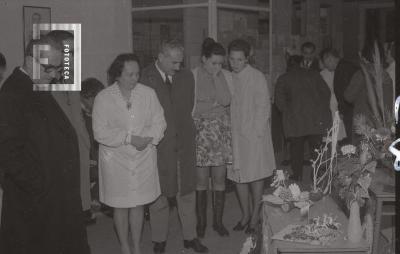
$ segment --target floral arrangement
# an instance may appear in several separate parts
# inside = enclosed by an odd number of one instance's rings
[[[353,201],[357,201],[360,207],[364,206],[365,200],[369,198],[368,189],[371,183],[372,175],[375,171],[377,163],[370,154],[368,148],[365,144],[361,144],[359,149],[352,145],[347,145],[340,148],[343,157],[339,157],[336,169],[336,187],[338,191],[339,198],[345,201],[347,208],[350,208],[350,206]]]
[[[326,214],[311,219],[309,223],[305,225],[289,225],[281,231],[272,238],[282,240],[307,243],[315,245],[327,245],[331,242],[335,240],[341,233],[339,229],[341,225],[337,220],[337,218]]]
[[[355,132],[363,137],[363,145],[367,146],[373,158],[390,167],[388,162],[392,157],[388,149],[391,143],[393,143],[395,134],[395,121],[394,112],[385,108],[383,93],[384,73],[382,61],[381,62],[382,57],[378,49],[378,45],[375,40],[374,44],[373,61],[372,63],[360,56],[360,66],[365,78],[367,91],[368,103],[371,109],[372,116],[357,115],[354,119]]]
[[[363,146],[363,150],[368,150],[371,156],[371,159],[383,161],[386,160],[391,160],[392,156],[389,150],[390,145],[393,143],[394,139],[395,132],[394,123],[394,118],[389,116],[392,114],[387,114],[386,120],[387,122],[385,125],[389,127],[383,127],[375,128],[370,125],[367,120],[365,116],[361,115],[357,115],[354,119],[354,129],[356,133],[362,136],[361,146]]]
[[[288,184],[288,180],[289,172],[281,170],[275,170],[273,181],[270,187],[274,187],[275,189],[272,195],[271,194],[263,196],[263,201],[266,201],[276,205],[281,205],[281,208],[286,212],[290,210],[294,207],[302,208],[311,205],[309,198],[309,191],[301,191],[299,186],[295,183]]]

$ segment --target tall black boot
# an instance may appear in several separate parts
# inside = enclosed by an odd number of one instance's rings
[[[206,226],[207,224],[207,190],[203,190],[199,191],[196,191],[196,208],[197,220],[197,224],[196,228],[198,237],[203,238],[204,238]]]
[[[229,232],[228,231],[223,224],[222,218],[223,218],[224,205],[225,201],[225,191],[213,191],[213,201],[214,203],[213,208],[214,220],[213,225],[213,229],[221,236],[229,236]]]

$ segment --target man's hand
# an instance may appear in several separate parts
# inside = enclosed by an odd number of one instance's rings
[[[142,151],[146,148],[148,144],[152,142],[153,138],[151,137],[146,137],[134,136],[135,135],[131,136],[131,140],[130,144],[135,147],[138,151]]]

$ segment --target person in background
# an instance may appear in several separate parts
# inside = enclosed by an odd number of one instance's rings
[[[301,64],[301,67],[307,69],[314,70],[319,72],[320,71],[320,67],[319,60],[316,56],[316,47],[314,43],[310,42],[306,42],[301,45],[301,53],[303,57]]]
[[[169,40],[161,43],[156,62],[148,66],[142,71],[141,82],[155,90],[163,108],[167,124],[166,134],[157,147],[158,155],[158,166],[161,188],[161,195],[154,203],[150,204],[150,221],[154,254],[164,253],[168,236],[168,228],[170,208],[176,205],[181,222],[184,248],[192,248],[195,252],[206,253],[209,249],[197,238],[196,225],[196,198],[195,194],[196,186],[196,164],[195,127],[192,116],[192,111],[194,104],[194,80],[192,72],[180,68],[184,57],[184,48],[178,40]]]
[[[344,92],[344,97],[348,103],[351,103],[354,107],[353,116],[356,117],[362,114],[366,119],[368,124],[375,127],[379,126],[371,108],[368,96],[368,91],[365,74],[360,68],[352,77],[349,85]],[[367,41],[361,51],[360,60],[365,67],[367,76],[369,75],[374,86],[375,82],[375,64],[374,59],[379,59],[381,64],[381,68],[383,68],[385,60],[383,47],[380,42]],[[385,113],[392,112],[393,106],[393,88],[392,81],[388,73],[383,69],[382,76],[382,82],[383,100]],[[357,145],[360,141],[360,136],[353,132],[353,143]],[[375,43],[377,45],[379,56],[375,56]]]
[[[328,86],[330,90],[330,109],[332,116],[332,123],[334,119],[335,112],[339,112],[338,107],[338,102],[334,90],[334,81],[336,73],[335,72],[340,59],[340,56],[336,49],[330,48],[326,48],[321,51],[320,56],[321,62],[323,68],[320,73],[325,82]],[[347,137],[346,131],[343,122],[341,115],[339,122],[339,129],[338,133],[337,140],[340,141]]]
[[[271,102],[267,82],[263,73],[248,64],[248,59],[250,52],[250,44],[242,39],[238,39],[231,42],[228,47],[229,61],[232,70],[233,88],[233,94],[231,104],[232,139],[233,153],[233,168],[227,171],[228,178],[235,182],[242,213],[242,218],[232,230],[239,231],[246,229],[245,232],[249,234],[254,233],[258,223],[265,178],[271,176],[276,167],[271,134]]]
[[[353,109],[352,105],[347,102],[344,97],[344,93],[347,87],[349,86],[351,78],[358,69],[356,65],[349,61],[341,57],[335,69],[333,83],[334,89],[334,93],[336,97],[338,104],[338,109],[342,117],[347,137],[342,140],[341,143],[346,144],[352,144],[352,135],[353,129],[352,125],[353,119]]]
[[[108,70],[108,74],[113,84],[100,92],[95,98],[92,115],[93,119],[93,129],[94,137],[100,144],[99,150],[100,202],[114,208],[114,224],[121,248],[122,254],[141,254],[140,241],[143,223],[143,206],[157,199],[161,193],[157,165],[157,152],[156,147],[163,137],[166,126],[163,110],[153,89],[138,83],[140,70],[138,58],[133,54],[120,54],[114,60]],[[131,251],[129,235],[131,235],[134,251]]]
[[[277,81],[275,91],[275,102],[278,108],[282,113],[284,134],[290,143],[290,163],[293,174],[291,178],[296,181],[307,183],[307,179],[303,179],[304,143],[308,142],[311,151],[317,149],[322,141],[322,138],[332,126],[332,116],[329,105],[331,92],[319,73],[301,67],[299,56],[292,55],[288,62],[292,65],[288,67],[288,72],[280,76]],[[310,157],[314,158],[315,153]]]
[[[96,216],[91,210],[90,176],[90,141],[88,132],[85,125],[85,122],[81,113],[81,104],[79,91],[58,91],[54,90],[52,94],[57,102],[69,119],[74,127],[78,135],[80,158],[80,172],[81,176],[80,183],[80,187],[83,211],[87,225],[95,224],[96,220]],[[73,34],[67,31],[57,30],[53,30],[46,35],[63,45],[67,44],[69,45],[73,45]],[[69,82],[64,75],[61,65],[56,77],[51,82],[55,84],[68,84]],[[70,51],[70,62],[73,63],[73,47]],[[70,77],[72,77],[73,70],[70,68]]]
[[[196,127],[196,155],[197,177],[196,200],[197,222],[197,233],[199,237],[204,238],[207,221],[207,191],[209,183],[210,170],[211,172],[213,190],[212,194],[213,206],[213,229],[221,236],[228,236],[229,234],[222,221],[224,208],[225,196],[226,164],[231,162],[232,158],[231,149],[231,141],[229,108],[231,97],[231,93],[228,86],[228,82],[226,77],[229,73],[225,74],[222,70],[222,65],[225,60],[226,51],[221,44],[216,42],[210,38],[206,38],[203,42],[202,47],[201,58],[202,64],[193,70],[195,81],[195,102],[193,110],[193,116]]]
[[[81,89],[80,96],[81,100],[82,114],[85,121],[85,125],[89,135],[90,141],[90,177],[91,187],[92,209],[92,214],[99,205],[101,211],[108,216],[112,216],[112,208],[111,208],[104,204],[99,204],[99,189],[98,166],[98,151],[99,146],[98,142],[94,139],[92,125],[92,114],[94,99],[99,92],[104,89],[104,85],[100,81],[95,78],[88,78],[81,82]]]
[[[48,91],[34,91],[34,84],[48,84],[56,77],[58,69],[62,62],[61,45],[49,37],[41,36],[40,40],[34,40],[29,43],[25,53],[24,63],[22,67],[17,67],[4,83],[0,91],[0,168],[4,173],[2,186],[4,191],[3,201],[2,222],[0,230],[0,253],[14,254],[21,253],[31,253],[52,254],[56,253],[71,254],[90,254],[83,214],[80,193],[79,150],[77,134],[71,123],[52,96]],[[41,57],[48,60],[47,64],[40,63],[38,59],[33,56],[33,48],[43,44],[50,45],[49,50],[43,50]],[[33,79],[34,64],[38,67],[40,75],[39,79]]]

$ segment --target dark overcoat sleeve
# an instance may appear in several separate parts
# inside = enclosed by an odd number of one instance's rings
[[[24,96],[5,93],[1,93],[0,96],[0,170],[2,171],[2,175],[11,179],[20,189],[32,194],[39,194],[43,189],[43,176],[40,170],[40,166],[37,158],[35,158],[26,150],[26,142],[28,142],[28,133],[27,122],[25,118],[27,114],[26,109],[26,99]]]

